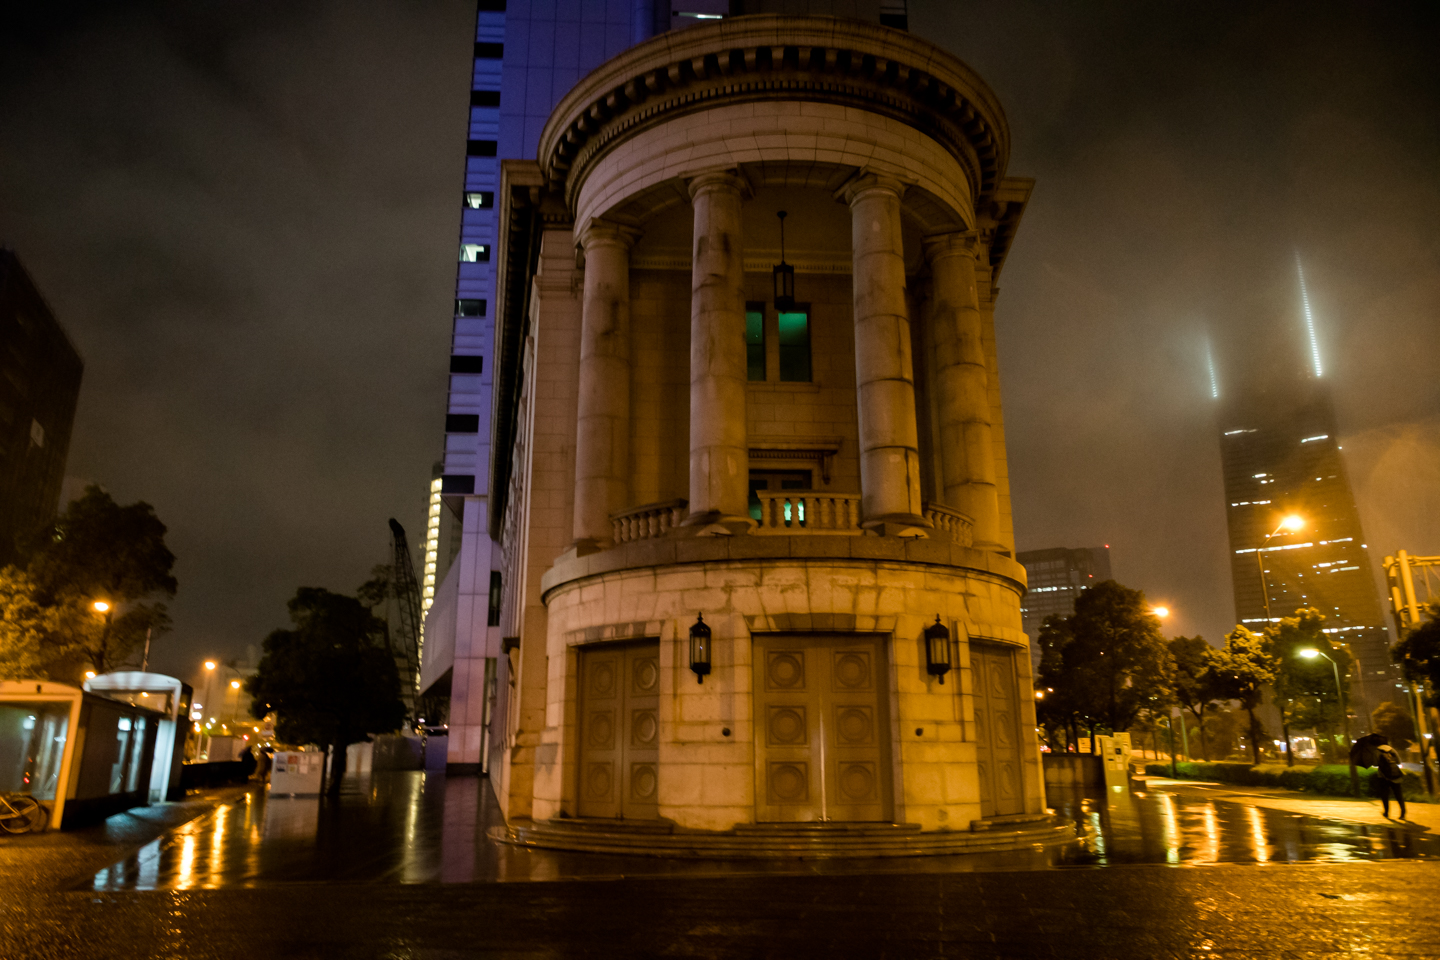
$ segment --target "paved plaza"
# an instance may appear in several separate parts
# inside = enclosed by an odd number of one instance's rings
[[[1430,904],[1440,885],[1440,842],[1426,825],[1360,822],[1365,804],[1157,781],[1109,808],[1078,800],[1058,808],[1083,826],[1086,842],[1022,855],[854,861],[674,861],[555,853],[500,845],[486,833],[497,821],[484,781],[403,773],[351,779],[339,804],[241,790],[118,816],[90,831],[0,840],[0,878],[8,894],[0,902],[0,957],[342,957],[381,958],[544,957],[929,957],[1205,958],[1440,957],[1440,928]],[[1350,819],[1338,819],[1334,804],[1356,804]],[[1284,809],[1310,803],[1320,817]]]

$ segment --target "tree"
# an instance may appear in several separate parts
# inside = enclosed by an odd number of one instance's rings
[[[1036,675],[1036,697],[1037,723],[1046,731],[1052,742],[1058,740],[1057,732],[1064,730],[1070,744],[1077,742],[1081,725],[1089,726],[1088,717],[1083,715],[1071,685],[1065,681],[1064,650],[1074,637],[1069,627],[1069,617],[1049,616],[1044,619],[1036,641],[1042,652]]]
[[[1258,765],[1260,761],[1259,744],[1266,735],[1254,712],[1262,701],[1265,686],[1274,680],[1274,662],[1268,650],[1265,637],[1250,630],[1242,625],[1238,625],[1225,637],[1225,647],[1212,655],[1211,680],[1218,698],[1236,701],[1247,714],[1249,722],[1248,733],[1253,763]]]
[[[1371,714],[1372,732],[1384,735],[1390,740],[1392,746],[1403,755],[1417,739],[1414,721],[1406,709],[1390,701],[1386,701],[1379,704]]]
[[[148,503],[140,502],[121,507],[100,487],[92,485],[55,520],[22,544],[22,553],[36,602],[54,616],[48,630],[47,671],[53,679],[75,681],[87,662],[99,674],[126,664],[143,644],[148,632],[164,632],[170,622],[162,598],[174,597],[178,585],[171,571],[175,558],[164,542],[166,529]],[[103,600],[110,608],[98,614],[94,602]]]
[[[1212,671],[1215,662],[1213,649],[1201,636],[1191,637],[1178,636],[1167,643],[1172,665],[1171,684],[1175,701],[1194,716],[1201,740],[1201,753],[1206,762],[1210,759],[1205,721],[1207,711],[1221,698],[1216,689]]]
[[[1129,729],[1142,709],[1150,708],[1158,701],[1168,702],[1167,655],[1158,622],[1142,593],[1109,580],[1083,590],[1076,601],[1075,613],[1054,626],[1050,635],[1055,650],[1046,649],[1042,655],[1042,680],[1047,689],[1046,700],[1055,695],[1068,714],[1092,728],[1103,726],[1113,732]]]
[[[1352,659],[1344,649],[1333,646],[1323,631],[1324,615],[1314,608],[1299,608],[1293,617],[1287,617],[1265,629],[1269,652],[1274,662],[1274,704],[1280,711],[1288,765],[1294,765],[1290,733],[1291,727],[1335,728],[1336,723],[1344,725],[1345,691],[1337,688],[1335,680],[1336,668],[1342,677],[1346,676]],[[1333,660],[1335,667],[1323,657],[1301,658],[1298,651],[1314,648]]]
[[[405,712],[395,660],[384,647],[384,624],[358,599],[317,588],[300,588],[287,606],[294,629],[273,631],[265,641],[257,673],[245,682],[252,699],[251,712],[257,719],[275,711],[277,739],[292,743],[316,743],[334,752],[328,791],[337,795],[346,767],[346,748],[352,743],[367,741],[370,734],[394,731],[403,724]]]
[[[1440,599],[1427,604],[1424,609],[1426,621],[1409,631],[1393,650],[1393,657],[1402,667],[1408,679],[1412,681],[1422,681],[1428,689],[1424,701],[1426,706],[1435,707],[1440,705]]]
[[[35,586],[23,570],[13,565],[0,569],[0,680],[17,680],[41,678],[45,676],[45,644],[54,627],[53,612],[39,604],[35,596]]]

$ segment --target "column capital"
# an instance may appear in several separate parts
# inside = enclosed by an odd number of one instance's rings
[[[852,205],[858,200],[876,192],[889,193],[897,198],[901,198],[910,184],[896,177],[886,174],[862,171],[842,188],[841,195],[846,203]]]
[[[603,220],[595,219],[586,225],[577,237],[577,243],[582,249],[587,251],[603,245],[616,246],[629,250],[642,234],[638,228]]]
[[[959,256],[974,258],[978,254],[980,242],[978,231],[967,230],[928,235],[924,238],[923,244],[927,259],[932,262],[946,257]]]
[[[701,172],[689,178],[686,182],[687,191],[692,201],[699,195],[703,193],[723,191],[736,193],[743,197],[749,190],[750,183],[734,168]]]

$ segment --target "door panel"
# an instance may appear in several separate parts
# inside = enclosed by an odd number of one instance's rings
[[[982,816],[1016,814],[1024,812],[1019,724],[1018,694],[1013,652],[1009,648],[972,642],[971,649],[982,812]]]
[[[658,773],[658,641],[580,650],[579,655],[580,688],[577,811],[581,817],[651,819],[657,817]]]
[[[829,636],[763,636],[756,639],[755,670],[755,711],[760,734],[757,745],[757,816],[761,821],[888,820],[891,816],[888,725],[885,708],[888,689],[885,680],[883,649],[876,640]]]

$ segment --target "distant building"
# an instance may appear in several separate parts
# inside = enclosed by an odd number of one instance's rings
[[[1390,657],[1388,634],[1364,536],[1343,459],[1329,386],[1318,377],[1296,377],[1238,391],[1223,401],[1218,418],[1237,620],[1257,631],[1302,607],[1315,607],[1327,617],[1326,631],[1334,642],[1346,644],[1363,669],[1359,694],[1371,706],[1385,698],[1382,688],[1399,679]],[[1301,516],[1306,524],[1296,532],[1276,531],[1283,517],[1292,514]]]
[[[81,358],[12,250],[0,247],[0,566],[13,560],[16,554],[16,540],[53,518],[59,501],[83,368]]]
[[[1101,547],[1077,548],[1051,548],[1018,553],[1016,558],[1027,570],[1028,590],[1021,602],[1022,622],[1031,642],[1032,656],[1038,658],[1040,649],[1035,642],[1045,618],[1051,616],[1068,616],[1073,614],[1075,601],[1082,589],[1111,578],[1109,544]]]

